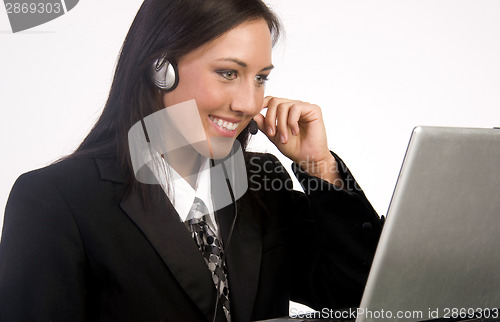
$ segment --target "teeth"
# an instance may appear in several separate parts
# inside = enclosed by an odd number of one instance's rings
[[[221,127],[229,131],[233,131],[238,127],[239,123],[235,123],[224,121],[221,119],[216,118],[212,116],[209,116],[212,122],[220,127]]]

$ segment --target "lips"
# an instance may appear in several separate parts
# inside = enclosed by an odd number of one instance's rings
[[[212,122],[217,126],[227,131],[233,131],[238,127],[239,123],[240,122],[229,122],[225,120],[215,117],[210,115],[209,117]]]

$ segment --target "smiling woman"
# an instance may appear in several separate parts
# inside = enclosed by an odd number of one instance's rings
[[[264,96],[264,83],[273,68],[271,50],[280,29],[277,17],[259,0],[146,0],[137,14],[122,47],[108,101],[97,123],[74,153],[47,167],[22,175],[12,189],[7,206],[0,250],[0,320],[105,321],[251,321],[288,315],[289,300],[302,302],[316,309],[358,306],[379,235],[382,223],[345,165],[328,147],[320,106],[295,100]],[[275,156],[246,152],[250,124],[255,124],[281,152],[293,161],[293,170],[304,188],[304,194],[291,190],[291,180]],[[135,142],[131,133],[138,129],[145,141],[146,153],[137,157],[149,165],[145,169],[157,184],[145,184],[135,175],[132,152]],[[215,153],[214,146],[222,140],[232,147],[222,154]],[[161,141],[170,148],[156,144],[158,133],[150,130],[155,121]],[[208,151],[199,148],[208,142]]]

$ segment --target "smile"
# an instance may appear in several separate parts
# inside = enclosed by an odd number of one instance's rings
[[[235,123],[229,122],[223,120],[210,115],[209,117],[212,122],[219,127],[225,130],[229,131],[233,131],[238,127],[239,123]]]

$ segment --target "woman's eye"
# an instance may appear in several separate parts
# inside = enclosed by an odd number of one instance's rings
[[[226,79],[229,80],[233,80],[237,78],[237,73],[238,72],[229,70],[230,71],[220,71],[217,73]]]
[[[255,78],[256,81],[258,85],[264,85],[268,79],[268,75],[257,75]]]

